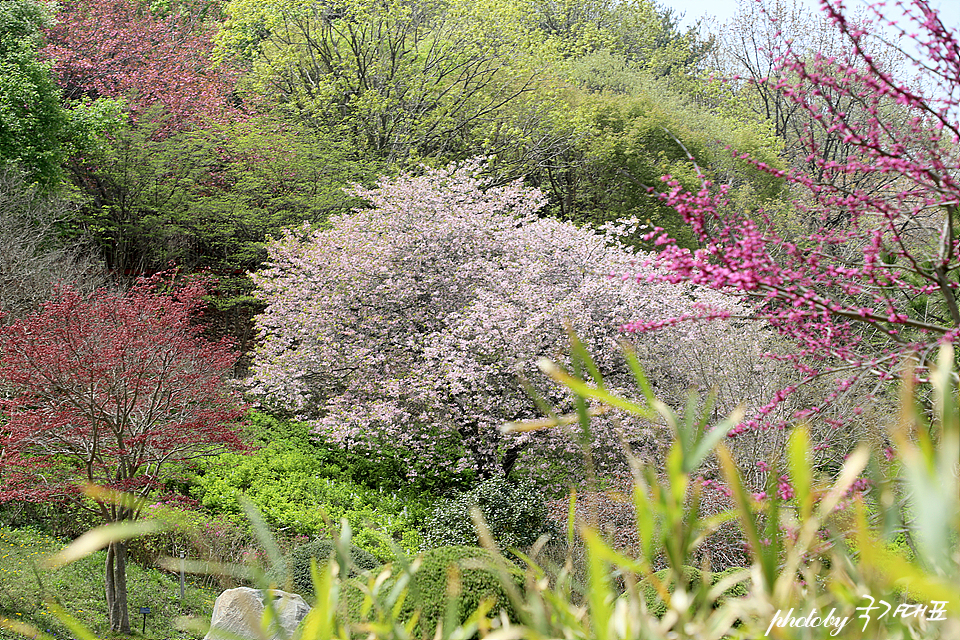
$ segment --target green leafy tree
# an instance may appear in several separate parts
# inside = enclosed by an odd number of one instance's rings
[[[565,91],[563,113],[558,113],[543,135],[557,141],[552,153],[535,155],[525,166],[523,159],[517,159],[529,182],[538,186],[549,196],[548,212],[555,217],[595,226],[630,217],[669,230],[684,247],[694,247],[694,236],[678,214],[652,195],[669,189],[659,178],[667,173],[691,188],[699,184],[698,171],[729,187],[733,202],[741,209],[753,209],[780,196],[782,181],[735,158],[727,147],[747,151],[771,166],[779,166],[780,143],[765,125],[709,111],[670,87],[670,83],[632,65],[625,57],[601,50],[568,63],[568,74],[576,88]],[[630,241],[652,249],[640,242],[640,232]]]
[[[360,164],[348,146],[338,145],[335,139],[273,115],[256,116],[235,122],[159,136],[166,127],[165,114],[160,107],[153,107],[146,117],[130,122],[108,136],[98,150],[73,159],[70,165],[75,182],[87,195],[82,223],[98,238],[111,270],[125,274],[155,271],[174,261],[189,269],[212,269],[220,275],[233,276],[258,267],[266,255],[264,245],[268,235],[288,226],[323,222],[331,213],[349,211],[352,201],[343,197],[343,188],[352,182],[367,181],[371,165]]]
[[[150,110],[147,118],[128,122],[106,136],[101,147],[72,158],[68,164],[72,179],[83,198],[77,225],[91,235],[103,254],[108,268],[115,275],[130,277],[163,269],[170,261],[182,257],[192,242],[185,232],[185,209],[191,190],[202,178],[210,162],[210,150],[199,139],[185,132],[162,138],[155,136],[165,124],[159,107]]]
[[[270,235],[278,235],[281,229],[308,222],[319,225],[335,214],[346,213],[360,201],[345,195],[344,189],[351,184],[372,182],[379,166],[375,163],[363,160],[356,149],[344,143],[336,130],[311,128],[288,117],[281,112],[260,115],[208,130],[201,138],[213,155],[193,190],[186,208],[187,228],[195,243],[191,263],[223,273],[233,273],[257,269],[266,258],[265,242]]]
[[[531,97],[539,74],[539,59],[546,47],[526,23],[523,7],[504,2],[476,2],[472,0],[448,0],[441,2],[407,2],[395,0],[340,0],[333,2],[234,0],[225,5],[229,18],[219,38],[223,53],[247,56],[254,68],[251,80],[256,91],[277,94],[307,122],[341,126],[369,155],[393,162],[434,156],[463,157],[475,154],[476,131],[496,121],[506,105]]]
[[[631,64],[660,76],[692,72],[699,68],[714,45],[713,39],[701,36],[699,23],[682,30],[678,22],[682,16],[669,7],[649,0],[633,0],[625,2],[614,0],[531,0],[530,9],[539,30],[546,35],[557,39],[562,50],[568,58],[574,59],[587,54],[604,51],[623,57]]]
[[[47,188],[57,185],[61,177],[62,143],[67,131],[68,116],[60,104],[60,92],[52,77],[50,64],[39,59],[38,52],[42,42],[42,29],[49,24],[50,18],[47,5],[29,0],[10,0],[0,4],[0,167],[18,165],[26,171],[29,180]]]

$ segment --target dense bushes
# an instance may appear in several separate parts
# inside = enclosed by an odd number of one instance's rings
[[[314,597],[314,587],[311,568],[313,559],[319,568],[325,567],[336,554],[336,545],[332,539],[325,539],[311,542],[297,547],[290,552],[282,571],[274,570],[270,575],[271,581],[283,588],[289,586],[293,591],[302,595],[309,600]],[[350,565],[347,569],[349,575],[354,578],[364,571],[372,571],[381,566],[380,561],[370,553],[353,545],[349,545]]]
[[[467,546],[450,546],[425,551],[420,558],[419,566],[410,577],[407,596],[395,613],[397,620],[406,625],[418,612],[418,621],[413,637],[433,637],[437,626],[444,618],[451,597],[456,597],[456,623],[461,624],[476,611],[484,600],[492,599],[492,614],[502,611],[512,620],[518,620],[517,613],[495,568],[496,559],[493,554],[479,547]],[[363,590],[356,581],[344,594],[343,610],[348,620],[355,621],[362,619]],[[507,569],[518,588],[523,584],[523,574],[516,566],[506,563]],[[399,571],[389,579],[394,583],[404,574]]]
[[[189,491],[204,509],[239,524],[246,521],[238,496],[245,495],[260,509],[266,522],[286,536],[328,537],[338,535],[340,519],[346,519],[354,533],[354,544],[372,553],[382,560],[391,560],[394,556],[387,539],[412,553],[422,545],[418,528],[429,512],[431,496],[413,489],[399,490],[389,457],[366,459],[360,455],[335,449],[312,437],[309,426],[259,413],[252,413],[252,437],[260,446],[251,455],[227,454],[197,464],[190,480]]]
[[[574,515],[577,523],[598,529],[608,543],[620,552],[633,556],[640,553],[635,504],[632,496],[634,479],[629,476],[608,479],[608,487],[603,490],[584,489],[577,491],[574,499],[575,509]],[[747,565],[749,560],[744,536],[736,521],[721,524],[706,537],[693,552],[691,563],[699,566],[706,563],[715,571]],[[723,486],[711,481],[699,481],[688,487],[684,508],[689,510],[698,504],[698,515],[702,518],[716,517],[734,507],[730,497],[725,494]],[[569,520],[571,501],[567,498],[548,501],[548,513],[554,527],[562,525]],[[658,570],[666,567],[666,557],[651,558],[653,568]]]
[[[532,484],[521,482],[511,482],[502,477],[494,477],[479,484],[473,489],[454,498],[440,502],[426,523],[424,530],[424,545],[428,548],[458,545],[476,545],[480,542],[471,515],[472,508],[479,508],[493,538],[502,549],[527,547],[532,544],[542,535],[556,533],[556,528],[548,518],[543,496]]]
[[[420,610],[420,629],[431,637],[437,623],[442,619],[449,595],[448,584],[451,575],[459,574],[460,592],[457,609],[458,621],[463,621],[478,608],[482,600],[491,597],[495,599],[494,612],[502,610],[513,620],[517,619],[516,613],[500,580],[492,568],[494,557],[491,553],[481,548],[468,546],[450,546],[427,551],[422,555],[422,562],[410,585],[412,597],[405,604],[404,611]],[[513,566],[516,583],[522,584],[522,573]]]

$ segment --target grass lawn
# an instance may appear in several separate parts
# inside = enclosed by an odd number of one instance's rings
[[[48,609],[46,603],[53,600],[100,637],[110,636],[105,606],[104,577],[105,552],[99,552],[57,570],[43,569],[40,565],[43,559],[63,547],[65,543],[30,529],[11,529],[0,526],[0,620],[7,619],[28,623],[59,638],[75,637]],[[179,616],[194,616],[209,623],[214,601],[220,590],[209,588],[202,588],[187,582],[182,608],[179,599],[179,579],[156,569],[145,569],[129,561],[127,567],[128,600],[133,637],[162,638],[189,638],[194,636],[172,626],[173,619]],[[141,607],[150,607],[151,611],[146,620],[146,634],[141,634],[143,617],[139,612]],[[8,630],[0,628],[0,639],[24,639]]]

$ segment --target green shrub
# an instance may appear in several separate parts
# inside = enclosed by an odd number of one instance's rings
[[[478,507],[483,516],[493,538],[502,549],[529,547],[543,534],[552,535],[556,533],[554,523],[550,519],[542,495],[532,484],[508,481],[500,476],[482,482],[470,491],[462,493],[453,499],[442,501],[435,509],[425,525],[424,546],[430,548],[458,545],[479,545],[479,538],[471,517],[471,509]]]
[[[451,546],[427,550],[422,554],[420,566],[412,576],[408,588],[408,594],[396,616],[397,621],[405,623],[412,619],[415,612],[419,610],[419,621],[413,633],[413,637],[433,637],[437,626],[445,617],[448,599],[448,576],[454,570],[459,576],[460,591],[457,601],[457,624],[461,624],[477,610],[483,600],[493,598],[494,604],[490,614],[497,615],[502,609],[511,620],[517,621],[517,615],[498,574],[494,568],[495,556],[483,548],[467,546]],[[341,608],[348,620],[355,622],[359,620],[364,596],[357,582],[353,582],[353,588],[344,589],[342,593]],[[507,563],[508,570],[512,575],[518,588],[522,587],[524,579],[523,572],[514,565]],[[394,582],[398,576],[394,575],[389,579]]]
[[[496,601],[493,611],[504,610],[512,620],[517,620],[516,615],[498,575],[492,568],[494,557],[491,553],[479,547],[463,546],[449,546],[426,551],[422,557],[422,563],[411,582],[411,598],[404,606],[412,613],[415,606],[421,609],[420,625],[432,637],[437,623],[442,619],[447,604],[448,573],[450,567],[458,568],[461,587],[458,605],[458,622],[462,622],[477,609],[483,599],[493,597]],[[515,574],[518,584],[522,584],[522,573],[517,569]]]
[[[272,581],[284,588],[289,578],[289,588],[310,600],[315,596],[311,568],[311,560],[315,558],[319,568],[327,565],[336,552],[336,545],[332,539],[325,539],[304,544],[292,550],[286,559],[285,572],[281,575],[276,571],[272,571],[269,576]],[[354,545],[350,545],[351,565],[348,569],[348,576],[357,577],[364,571],[372,571],[378,569],[381,565],[380,561],[370,553]]]
[[[259,443],[259,448],[251,454],[228,453],[196,462],[195,471],[190,480],[190,493],[206,511],[243,526],[246,521],[238,496],[245,495],[259,508],[267,524],[289,536],[323,538],[338,535],[338,529],[329,525],[346,519],[355,533],[354,544],[374,554],[382,561],[393,560],[393,552],[386,540],[391,540],[409,553],[420,550],[419,528],[432,508],[433,497],[410,490],[394,490],[389,487],[374,488],[355,481],[354,456],[339,452],[312,437],[309,426],[290,421],[282,421],[262,413],[252,413],[252,435]],[[385,467],[376,472],[386,474]]]

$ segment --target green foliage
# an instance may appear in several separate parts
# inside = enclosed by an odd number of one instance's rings
[[[372,183],[381,168],[375,163],[364,161],[354,148],[344,142],[341,132],[310,127],[283,116],[283,110],[276,106],[273,112],[214,128],[199,135],[215,157],[191,195],[186,214],[191,223],[187,230],[197,243],[192,264],[225,272],[258,269],[266,256],[264,242],[285,228],[298,226],[304,222],[320,225],[333,215],[346,213],[359,204],[358,200],[345,194],[345,188],[354,183]]]
[[[389,458],[375,458],[341,451],[315,439],[306,425],[278,419],[255,411],[251,416],[254,437],[260,440],[260,447],[251,454],[225,454],[210,460],[198,462],[190,483],[190,492],[206,510],[240,523],[245,520],[239,496],[245,495],[262,511],[265,522],[289,535],[330,536],[338,533],[337,523],[344,517],[355,532],[354,543],[383,560],[394,558],[388,540],[411,552],[422,544],[418,528],[429,512],[431,497],[411,491],[399,491],[399,477]]]
[[[336,556],[337,548],[334,539],[326,539],[312,542],[298,546],[291,551],[286,559],[284,570],[275,569],[268,575],[279,587],[286,590],[289,580],[289,587],[309,600],[315,596],[311,565],[315,562],[318,567],[323,568]],[[351,563],[346,574],[354,578],[367,571],[376,571],[382,563],[370,553],[351,544],[349,550]]]
[[[97,634],[107,634],[109,625],[103,603],[103,571],[105,551],[98,551],[62,568],[52,569],[41,564],[45,558],[64,547],[64,542],[31,529],[12,529],[0,526],[0,639],[19,638],[17,634],[3,627],[3,619],[29,624],[62,638],[79,636],[53,610],[51,605],[63,607],[85,627]],[[147,620],[147,637],[158,638],[183,637],[183,632],[172,626],[175,618],[180,615],[209,619],[217,592],[197,586],[192,578],[187,580],[183,607],[179,599],[179,581],[171,575],[130,563],[127,572],[128,591],[131,607],[150,606],[151,613]],[[201,637],[199,633],[188,637]]]
[[[418,613],[418,621],[414,629],[414,637],[433,637],[438,624],[443,621],[449,632],[451,614],[455,625],[461,625],[475,612],[484,600],[488,599],[493,615],[502,610],[510,620],[517,621],[517,615],[499,572],[495,569],[498,559],[486,549],[469,546],[449,546],[425,551],[420,558],[420,564],[410,576],[407,585],[407,596],[394,613],[395,619],[402,624],[410,623]],[[343,612],[347,619],[356,622],[363,618],[364,599],[362,583],[356,582],[344,592]],[[515,589],[523,585],[523,573],[516,567],[500,558],[499,562],[505,566]],[[401,574],[387,580],[396,585]]]
[[[804,628],[801,636],[811,640],[835,637],[942,640],[960,635],[960,617],[950,605],[960,599],[960,558],[956,544],[960,526],[956,468],[960,453],[960,419],[951,367],[953,355],[946,347],[932,382],[938,395],[932,424],[913,405],[909,374],[901,424],[892,434],[899,461],[885,478],[872,464],[878,518],[871,524],[859,498],[849,501],[850,489],[867,466],[870,455],[862,448],[851,454],[836,478],[818,478],[806,428],[795,429],[785,451],[793,496],[758,505],[745,493],[739,471],[721,447],[719,455],[739,520],[752,546],[750,568],[706,576],[688,562],[701,534],[720,522],[701,520],[684,508],[693,473],[725,434],[733,419],[711,427],[694,400],[681,416],[655,398],[643,373],[634,368],[643,397],[639,400],[612,395],[595,379],[589,383],[544,362],[544,369],[583,398],[654,418],[657,414],[673,429],[675,438],[661,474],[638,470],[634,490],[641,555],[629,558],[615,551],[589,526],[578,531],[584,542],[587,586],[581,599],[573,596],[569,560],[550,580],[531,559],[525,576],[496,553],[465,547],[432,549],[410,563],[403,558],[376,574],[351,579],[329,567],[314,573],[315,606],[292,640],[344,640],[359,636],[384,639],[494,637],[522,638],[720,640],[724,638],[795,637],[794,627],[770,627],[775,615],[800,617],[814,611],[846,619],[841,635],[833,625]],[[903,602],[946,603],[943,619],[925,619],[890,614],[865,620],[858,615],[868,603],[863,594],[896,605]],[[915,541],[916,558],[908,559],[887,549],[886,524]],[[35,627],[0,619],[0,625],[29,637],[50,640]],[[830,531],[830,542],[851,536],[858,544],[855,556],[843,543],[823,548],[822,532]],[[334,543],[339,557],[349,557],[349,530]],[[671,567],[654,572],[651,562],[665,552]],[[587,354],[580,349],[582,371],[596,370]],[[276,547],[258,524],[263,547]],[[89,554],[79,542],[71,547],[78,558]],[[503,606],[506,620],[491,620]],[[583,402],[579,419],[590,420]]]
[[[200,511],[180,508],[173,499],[171,504],[162,502],[147,506],[144,510],[144,518],[158,517],[171,524],[170,529],[158,534],[141,536],[128,543],[128,554],[142,565],[150,566],[165,558],[177,558],[181,552],[190,560],[200,560],[226,566],[240,564],[259,553],[254,536],[247,522],[237,523],[222,516],[211,516]],[[219,585],[225,587],[234,586],[231,580],[220,580]],[[207,578],[204,584],[213,584],[212,578]]]
[[[457,605],[457,624],[461,623],[478,608],[482,600],[492,597],[495,601],[493,611],[503,610],[510,619],[517,620],[517,615],[498,574],[491,568],[495,560],[493,554],[481,548],[468,546],[453,546],[429,550],[423,553],[422,563],[410,583],[411,596],[409,602],[401,611],[401,619],[404,612],[420,610],[420,627],[426,635],[432,636],[437,623],[443,619],[450,592],[450,583],[459,580],[459,599]],[[514,567],[512,573],[518,584],[522,584],[522,573]]]
[[[163,125],[163,116],[155,106],[143,119],[129,123],[108,136],[100,147],[73,161],[71,167],[75,184],[85,198],[77,226],[88,230],[99,246],[111,270],[129,276],[165,268],[170,260],[178,260],[192,242],[185,232],[186,218],[185,211],[190,189],[203,175],[207,150],[200,140],[184,135],[164,139],[157,136]]]
[[[96,515],[76,507],[68,507],[62,504],[50,503],[12,502],[0,504],[0,526],[12,529],[29,529],[53,539],[74,539],[98,524]]]
[[[424,526],[424,543],[427,548],[460,545],[478,545],[480,541],[471,517],[471,510],[478,507],[493,539],[501,549],[530,547],[541,535],[557,533],[548,517],[542,493],[530,483],[510,481],[501,477],[494,477],[480,483],[473,489],[438,504]]]
[[[698,169],[715,183],[729,186],[732,203],[741,210],[754,210],[782,197],[782,182],[733,157],[732,150],[751,153],[754,158],[778,167],[780,143],[765,124],[707,108],[617,53],[599,50],[565,61],[562,72],[573,86],[562,93],[562,98],[543,102],[546,113],[535,128],[538,139],[550,142],[539,149],[534,144],[517,145],[520,150],[497,153],[498,170],[525,174],[528,181],[540,187],[549,196],[548,212],[553,216],[596,227],[622,218],[636,218],[642,223],[661,227],[688,249],[695,246],[693,234],[677,213],[655,197],[666,188],[660,176],[670,175],[692,190],[700,187]],[[650,250],[652,245],[639,243],[640,232],[624,239]]]
[[[598,138],[591,151],[591,159],[609,180],[616,180],[611,170],[620,173],[620,185],[610,198],[615,209],[644,219],[643,208],[652,212],[651,221],[669,220],[664,229],[681,237],[688,237],[687,227],[664,212],[665,206],[651,200],[640,186],[645,185],[660,193],[664,188],[659,176],[671,175],[683,184],[699,187],[697,167],[710,178],[731,187],[731,200],[746,208],[753,208],[780,195],[782,183],[745,162],[732,159],[731,149],[741,152],[750,151],[756,159],[778,166],[776,140],[761,128],[712,115],[656,82],[649,82],[630,97],[595,96],[592,100],[592,119]]]
[[[530,11],[536,18],[540,30],[559,41],[560,48],[567,56],[572,57],[604,51],[620,56],[637,68],[651,72],[656,76],[678,75],[695,72],[713,45],[712,39],[702,39],[698,24],[681,31],[677,13],[668,6],[647,0],[620,2],[606,0],[532,0]]]
[[[68,117],[67,130],[68,144],[66,148],[67,155],[73,156],[76,162],[86,157],[96,157],[105,152],[111,136],[116,135],[127,123],[126,105],[125,100],[99,97],[95,100],[84,99],[72,102],[67,112]]]
[[[84,200],[78,227],[88,230],[101,247],[111,269],[124,273],[162,270],[172,261],[188,269],[208,269],[222,276],[234,276],[259,267],[265,258],[265,242],[271,234],[306,221],[321,225],[331,214],[347,212],[355,203],[342,192],[352,182],[370,182],[377,166],[360,164],[351,150],[332,134],[326,136],[275,116],[255,116],[242,121],[168,134],[165,129],[169,116],[158,106],[151,107],[137,121],[110,128],[111,104],[99,101],[75,107],[77,122],[103,132],[85,141],[87,148],[70,162],[74,182]],[[226,283],[223,293],[235,303],[250,290],[249,282],[241,276],[242,282]]]
[[[338,0],[332,3],[306,3],[294,1],[233,0],[224,6],[229,18],[218,37],[222,54],[251,61],[254,66],[247,83],[254,93],[276,95],[306,123],[335,129],[351,144],[363,150],[364,156],[402,164],[422,159],[461,159],[475,154],[483,135],[477,133],[492,123],[507,124],[517,113],[515,105],[533,105],[532,85],[536,82],[542,57],[549,57],[549,46],[530,29],[524,7],[498,0],[445,0],[438,2],[410,2],[391,0]]]
[[[0,3],[0,170],[16,165],[27,172],[29,180],[46,189],[57,185],[61,177],[62,143],[66,135],[68,118],[60,102],[60,92],[52,78],[50,62],[41,62],[38,56],[42,29],[49,24],[50,18],[46,4],[29,0],[13,0]]]

